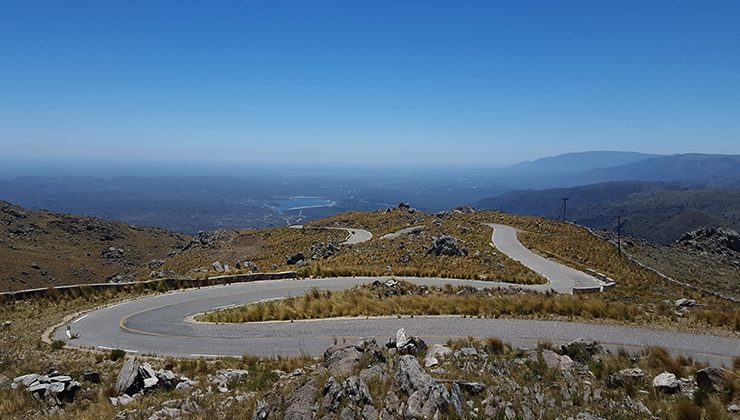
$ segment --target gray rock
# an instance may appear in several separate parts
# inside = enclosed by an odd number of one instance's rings
[[[616,373],[609,375],[605,380],[607,387],[614,388],[621,387],[627,384],[634,384],[640,381],[644,376],[644,372],[639,368],[630,368],[624,369]]]
[[[46,390],[49,385],[50,384],[37,382],[32,384],[26,389],[26,390],[31,393],[39,393],[43,394]]]
[[[333,346],[325,351],[324,356],[324,365],[328,370],[331,376],[345,376],[350,375],[358,368],[363,357],[369,358],[371,363],[385,362],[385,357],[382,352],[375,339],[364,339],[352,345],[345,344]]]
[[[152,377],[150,378],[145,378],[143,382],[143,388],[146,389],[151,389],[157,387],[159,381],[156,377]]]
[[[65,384],[61,382],[53,382],[46,385],[46,390],[48,393],[55,394],[59,394],[65,391]]]
[[[346,379],[342,386],[345,394],[349,400],[359,405],[372,404],[373,402],[369,389],[364,380],[357,376],[353,376]]]
[[[469,394],[474,395],[480,394],[482,392],[486,389],[486,385],[478,382],[464,381],[455,381],[455,384],[459,386],[462,390]]]
[[[460,418],[464,418],[464,410],[463,406],[464,404],[462,396],[461,388],[458,382],[454,382],[450,394],[449,400],[455,411],[456,415]]]
[[[460,241],[458,239],[448,235],[443,235],[435,238],[430,248],[427,250],[427,254],[438,256],[464,256],[468,255],[468,250],[460,245]]]
[[[697,371],[695,376],[697,384],[701,389],[719,392],[723,390],[725,383],[725,370],[721,368],[708,367]]]
[[[462,348],[456,352],[455,351],[455,356],[459,358],[462,357],[466,357],[477,356],[478,354],[477,350],[475,348],[471,347],[464,347],[466,348]]]
[[[379,414],[377,410],[374,406],[370,405],[366,405],[363,409],[362,414],[362,419],[365,420],[376,420],[379,418]]]
[[[31,373],[32,374],[28,374],[16,377],[13,381],[15,383],[20,383],[24,386],[27,387],[33,383],[34,382],[36,382],[40,375]]]
[[[90,370],[83,370],[82,373],[82,377],[86,380],[93,383],[97,383],[96,384],[100,383],[100,375],[98,372]]]
[[[125,406],[129,404],[134,401],[134,398],[126,394],[123,394],[117,397],[110,397],[110,400],[113,406]]]
[[[401,390],[410,395],[421,389],[428,389],[434,384],[434,380],[422,370],[416,358],[410,355],[402,355],[398,360],[395,378],[395,382],[399,388]]]
[[[294,254],[286,258],[286,263],[289,265],[296,265],[300,263],[301,262],[305,261],[305,256],[304,254],[299,252],[299,253]]]
[[[655,377],[653,380],[653,386],[659,391],[671,394],[677,392],[680,388],[680,382],[673,373],[663,372]]]
[[[335,380],[334,377],[329,377],[325,384],[322,393],[323,395],[322,406],[326,412],[335,413],[341,404],[344,393],[342,385]]]
[[[438,365],[439,361],[436,357],[430,356],[426,356],[424,360],[424,366],[428,368],[430,367],[434,367]]]
[[[140,363],[134,359],[128,359],[124,364],[118,376],[114,387],[114,391],[117,396],[125,394],[133,395],[141,389],[143,388],[143,378],[139,378],[139,373]]]
[[[217,272],[222,273],[225,271],[223,267],[219,261],[215,261],[217,262],[212,263],[212,268]]]
[[[686,308],[698,306],[697,300],[682,298],[675,301],[674,306],[676,309],[681,308]]]
[[[224,393],[228,392],[230,387],[233,383],[238,381],[245,376],[246,376],[250,373],[246,370],[232,369],[224,369],[217,371],[210,381],[212,385],[216,387],[219,392]],[[191,381],[190,385],[194,385],[195,381]],[[185,380],[189,381],[186,377]]]
[[[397,349],[398,354],[405,355],[409,354],[416,355],[427,350],[427,344],[420,338],[413,336],[408,336],[403,328],[402,328],[397,331],[396,336],[391,338],[386,346],[387,347]]]
[[[297,388],[289,395],[286,398],[284,403],[285,407],[284,418],[287,420],[304,420],[313,419],[315,411],[314,404],[314,398],[316,394],[318,386],[314,379],[309,380]]]
[[[452,354],[452,350],[448,347],[441,344],[434,344],[427,350],[427,356],[438,358],[442,358],[450,356]]]

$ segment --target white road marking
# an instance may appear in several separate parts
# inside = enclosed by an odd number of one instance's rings
[[[78,322],[79,321],[80,321],[88,316],[90,314],[86,314],[84,315],[72,322],[73,324]]]

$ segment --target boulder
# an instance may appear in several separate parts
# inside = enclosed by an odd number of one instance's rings
[[[674,304],[674,308],[678,309],[681,308],[686,308],[698,306],[698,304],[696,300],[684,298],[683,298],[676,300]]]
[[[468,250],[460,245],[460,241],[456,238],[448,235],[443,235],[435,238],[430,248],[427,250],[427,254],[438,256],[464,256],[468,255]]]
[[[296,265],[305,261],[305,256],[304,254],[299,252],[299,253],[294,254],[286,258],[286,263],[289,265]]]
[[[141,366],[139,362],[134,359],[128,359],[124,364],[118,376],[114,387],[114,391],[117,396],[120,396],[124,394],[133,395],[141,389],[143,388],[143,378],[139,378],[139,369]]]
[[[311,379],[299,386],[285,398],[284,405],[285,409],[284,414],[284,418],[293,420],[314,419],[316,410],[315,411],[314,396],[317,394],[318,386],[315,379]]]
[[[354,344],[345,344],[332,346],[324,352],[324,365],[332,376],[341,375],[347,376],[351,374],[359,367],[363,357],[369,358],[371,363],[385,362],[385,357],[382,352],[375,339],[363,339]]]
[[[222,265],[219,261],[215,261],[217,262],[212,263],[212,267],[214,271],[221,273],[222,273],[225,271]]]
[[[459,386],[462,390],[469,394],[473,395],[477,395],[484,391],[486,387],[483,383],[467,381],[455,381],[455,384]]]
[[[408,354],[415,355],[419,354],[427,350],[427,345],[423,340],[417,337],[407,335],[404,328],[400,328],[396,333],[395,337],[391,337],[386,345],[389,348],[395,348],[399,354],[404,355]]]
[[[372,404],[373,402],[368,386],[363,379],[357,376],[353,376],[346,379],[342,385],[347,398],[354,403],[359,405]]]
[[[100,383],[100,376],[99,372],[94,371],[86,369],[82,371],[82,378],[92,383],[96,384]]]
[[[655,377],[653,380],[653,385],[655,389],[661,392],[672,394],[678,391],[681,383],[673,373],[663,372]]]
[[[425,373],[421,368],[416,358],[411,355],[402,355],[398,360],[395,377],[394,380],[399,389],[410,395],[421,389],[428,389],[435,383],[431,376]]]
[[[725,370],[721,368],[708,367],[697,371],[695,376],[698,386],[702,389],[709,391],[714,391],[719,392],[723,390],[725,383]]]

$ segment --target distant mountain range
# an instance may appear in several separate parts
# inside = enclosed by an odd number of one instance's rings
[[[652,226],[655,232],[648,232],[648,228],[630,228],[629,232],[663,242],[674,238],[678,230],[694,228],[704,224],[733,227],[733,218],[721,209],[707,210],[702,202],[720,202],[736,195],[724,191],[740,191],[740,155],[681,154],[676,156],[614,151],[590,151],[559,155],[520,163],[505,168],[409,167],[354,172],[350,167],[332,168],[318,167],[319,173],[296,173],[288,168],[274,167],[270,172],[245,178],[212,176],[176,177],[172,176],[146,177],[125,176],[105,179],[89,177],[24,177],[0,180],[0,198],[31,209],[80,214],[146,226],[155,226],[189,234],[221,228],[255,228],[304,222],[351,210],[372,210],[396,206],[401,200],[424,212],[436,212],[479,201],[478,206],[500,208],[514,212],[557,217],[562,197],[568,196],[573,218],[596,227],[608,227],[617,209],[640,209],[641,221]],[[294,196],[312,196],[335,202],[336,206],[280,212],[280,205]],[[666,207],[663,202],[677,204],[674,208]],[[654,198],[646,199],[647,193],[655,193]],[[703,201],[689,199],[701,195]],[[547,191],[564,188],[569,191]]]
[[[567,187],[613,181],[652,181],[679,182],[696,185],[728,187],[740,187],[740,155],[693,154],[653,155],[628,152],[603,151],[565,154],[517,164],[497,171],[496,175],[502,183],[506,183],[511,190],[524,189],[537,189]]]
[[[618,215],[623,217],[623,232],[628,235],[663,244],[675,241],[685,232],[703,226],[721,226],[740,230],[740,190],[727,188],[691,187],[678,183],[634,181],[620,181],[565,188],[548,189],[537,191],[532,190],[511,192],[474,203],[477,208],[496,209],[514,213],[558,218],[562,218],[562,198],[568,198],[566,214],[567,219],[597,229],[616,229]]]
[[[524,161],[508,167],[503,170],[510,174],[524,174],[528,175],[547,174],[571,174],[596,169],[625,165],[649,159],[655,157],[659,157],[662,155],[647,154],[635,152],[615,151],[589,151],[585,152],[568,153],[555,156],[545,157],[530,161]]]

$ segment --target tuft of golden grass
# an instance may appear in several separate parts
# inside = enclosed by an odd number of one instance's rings
[[[398,288],[401,292],[395,295],[385,296],[383,286],[365,285],[338,292],[310,290],[305,295],[281,300],[256,303],[212,312],[196,317],[198,321],[228,323],[310,319],[350,316],[427,315],[460,315],[490,318],[507,317],[535,317],[552,314],[568,318],[597,319],[609,319],[632,322],[645,319],[644,314],[635,306],[620,302],[604,302],[590,297],[542,294],[531,292],[515,292],[507,290],[479,290],[465,286],[419,287],[407,282],[400,281]]]

